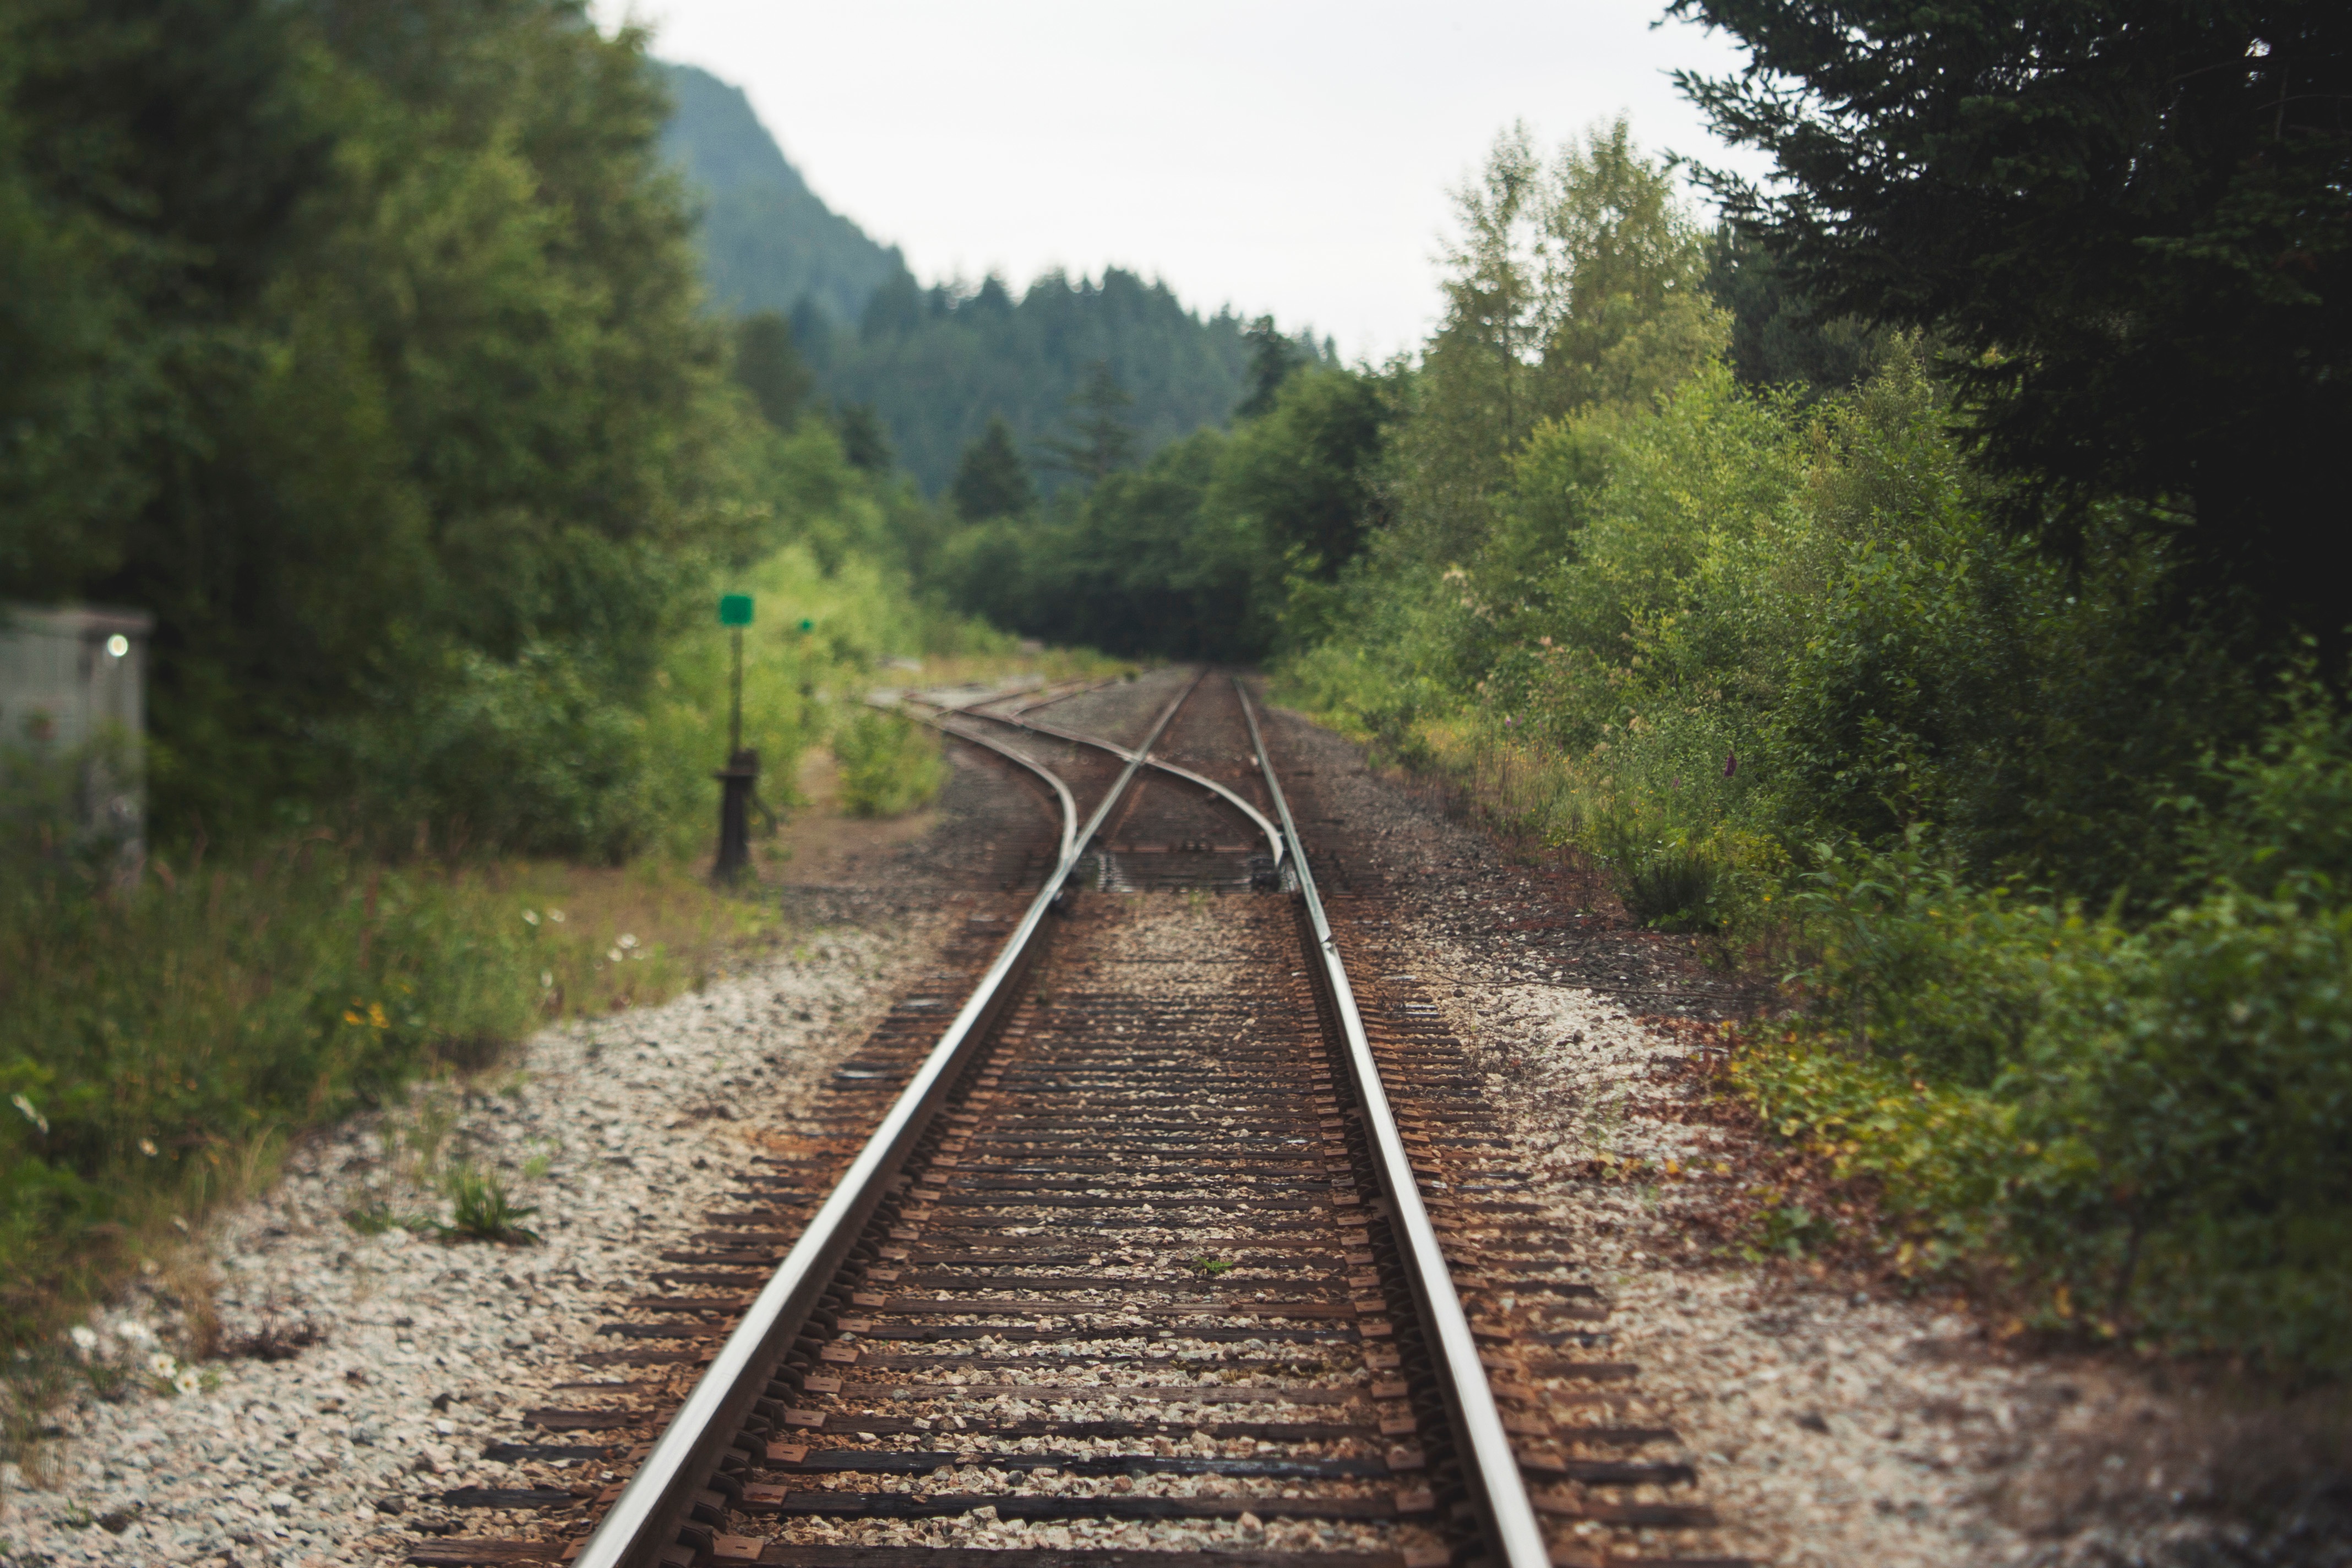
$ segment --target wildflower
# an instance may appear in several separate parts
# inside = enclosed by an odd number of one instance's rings
[[[131,1320],[118,1325],[115,1331],[119,1337],[131,1343],[151,1343],[154,1337],[152,1330],[142,1323]]]
[[[86,1361],[92,1358],[100,1342],[98,1334],[87,1325],[76,1324],[68,1331],[68,1336],[80,1357]]]
[[[1736,752],[1727,752],[1726,761],[1723,767],[1723,777],[1729,778],[1735,776],[1737,770]]]
[[[624,950],[635,949],[638,944],[637,940],[633,934],[624,933],[617,938],[617,945]]]
[[[563,923],[566,920],[566,913],[560,910],[551,910],[548,911],[548,919],[558,924]]]
[[[605,957],[607,961],[615,963],[622,962],[625,955],[621,948],[614,946],[607,951]]]
[[[541,970],[540,976],[540,983],[543,989],[551,989],[554,982],[554,978],[551,971]]]
[[[520,912],[522,920],[527,923],[535,927],[541,923],[541,917],[535,910],[526,909]]]
[[[26,1094],[20,1091],[11,1095],[11,1102],[44,1136],[49,1132],[49,1126],[46,1119]]]
[[[152,1139],[142,1138],[138,1141],[138,1146],[142,1153],[148,1157],[155,1157],[159,1152],[157,1146]]]

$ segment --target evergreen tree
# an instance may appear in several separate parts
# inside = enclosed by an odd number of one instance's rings
[[[1029,471],[1018,450],[1011,426],[1001,416],[992,416],[982,436],[967,446],[950,492],[959,517],[969,522],[1025,515],[1035,504],[1035,491]]]
[[[1749,49],[1750,68],[1734,78],[1676,77],[1726,139],[1772,153],[1780,178],[1769,192],[1720,172],[1710,182],[1822,310],[1927,331],[1952,347],[1943,367],[1969,418],[1979,461],[2010,484],[2011,521],[2072,552],[2103,500],[2129,499],[2196,564],[2179,579],[2203,593],[2248,592],[2267,623],[2335,633],[2344,616],[2338,574],[2326,569],[2343,515],[2341,444],[2352,423],[2352,9],[2329,0],[1957,0],[1922,25],[1920,9],[1901,0],[1848,0],[1831,23],[1801,0],[1675,0],[1670,13],[1724,29]]]
[[[890,471],[896,458],[874,405],[866,404],[846,404],[837,408],[836,424],[845,457],[852,466],[866,473],[879,475]]]
[[[1248,394],[1235,410],[1236,418],[1248,419],[1260,416],[1273,409],[1276,394],[1292,373],[1308,362],[1311,355],[1296,342],[1279,332],[1270,314],[1255,320],[1243,336],[1251,348]]]
[[[1069,400],[1070,414],[1066,424],[1068,434],[1045,442],[1047,465],[1094,484],[1132,462],[1137,444],[1136,433],[1123,415],[1134,401],[1106,362],[1097,361],[1088,369],[1086,383]]]
[[[744,318],[736,324],[735,377],[751,392],[762,415],[780,431],[790,431],[797,422],[800,409],[812,389],[814,379],[796,350],[792,325],[779,313],[769,310]]]

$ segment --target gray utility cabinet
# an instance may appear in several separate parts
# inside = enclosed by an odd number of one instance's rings
[[[144,798],[141,782],[146,663],[152,617],[144,612],[85,606],[53,608],[0,605],[0,752],[20,786],[36,787],[43,774],[55,788],[58,804],[75,818],[79,834],[109,842],[134,859],[142,847]]]

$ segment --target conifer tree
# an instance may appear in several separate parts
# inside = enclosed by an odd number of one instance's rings
[[[950,492],[959,517],[967,521],[1022,516],[1034,507],[1035,492],[1029,471],[1019,452],[1011,426],[1000,415],[992,415],[982,436],[967,445]]]
[[[763,416],[779,430],[789,431],[797,423],[800,408],[813,387],[813,377],[799,355],[790,322],[777,311],[761,311],[742,319],[736,327],[735,376],[751,394]]]
[[[1132,462],[1137,443],[1135,431],[1123,416],[1134,401],[1105,361],[1091,363],[1085,383],[1069,400],[1068,435],[1044,443],[1047,465],[1094,484]]]

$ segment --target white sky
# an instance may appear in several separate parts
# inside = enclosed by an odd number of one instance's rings
[[[1002,272],[1017,289],[1047,267],[1096,274],[1108,263],[1166,280],[1192,309],[1275,313],[1285,328],[1332,334],[1347,358],[1380,358],[1419,342],[1438,309],[1433,258],[1451,217],[1446,192],[1473,174],[1498,131],[1521,117],[1547,146],[1622,110],[1646,149],[1725,159],[1666,76],[1677,65],[1719,73],[1738,61],[1727,43],[1681,23],[1654,27],[1663,0],[1455,0],[1443,6],[1380,0],[1197,0],[1183,7],[1048,1],[596,0],[607,25],[628,14],[656,28],[656,54],[700,66],[747,89],[760,116],[819,195],[882,242],[898,244],[923,281]]]

